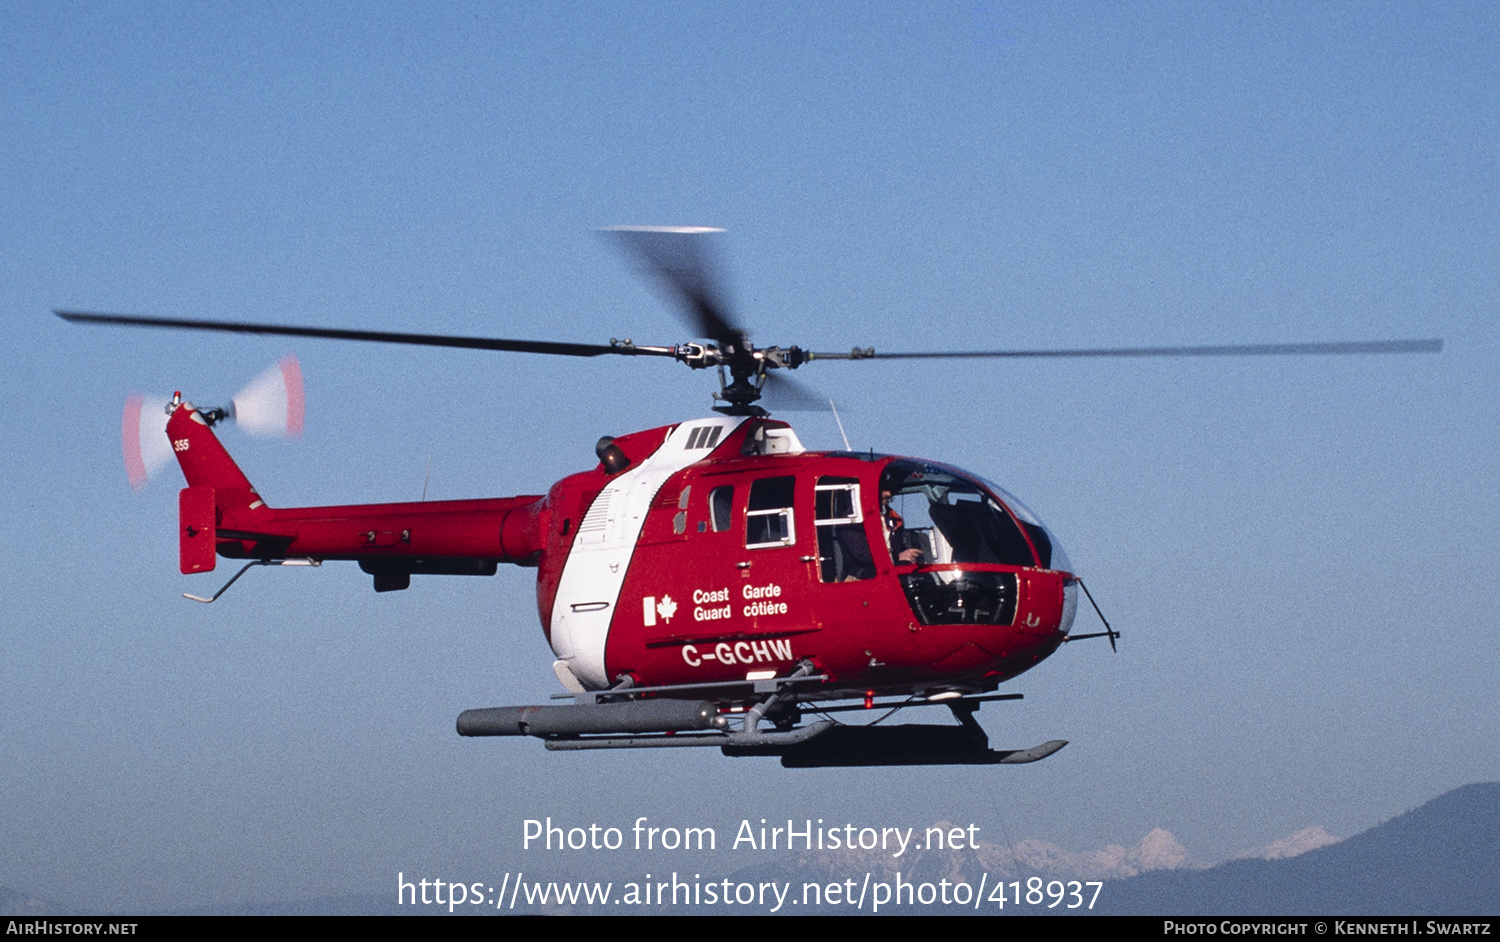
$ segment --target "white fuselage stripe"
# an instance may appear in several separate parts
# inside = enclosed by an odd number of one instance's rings
[[[647,514],[660,488],[673,475],[710,455],[712,447],[687,447],[710,438],[693,432],[698,429],[719,426],[722,432],[711,439],[717,444],[745,419],[730,417],[717,417],[685,422],[676,427],[652,455],[613,478],[594,501],[585,517],[590,527],[579,526],[561,575],[552,611],[551,645],[576,679],[589,689],[602,689],[611,685],[605,669],[605,648],[620,593]]]

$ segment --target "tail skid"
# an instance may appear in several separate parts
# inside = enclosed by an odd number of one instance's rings
[[[217,591],[210,597],[204,597],[188,593],[183,593],[183,598],[207,604],[215,602],[238,580],[253,567],[274,565],[279,566],[307,566],[316,567],[321,565],[321,561],[310,559],[291,559],[287,560],[256,560],[246,564]]]

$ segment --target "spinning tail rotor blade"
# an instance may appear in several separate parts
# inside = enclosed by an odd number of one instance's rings
[[[288,354],[234,395],[230,412],[236,424],[249,435],[260,437],[280,437],[296,439],[301,437],[305,410],[305,399],[299,362],[294,355]]]
[[[133,488],[138,491],[144,488],[150,478],[167,464],[173,453],[166,431],[167,416],[165,408],[171,397],[133,392],[127,397],[122,416],[122,451],[127,476]]]

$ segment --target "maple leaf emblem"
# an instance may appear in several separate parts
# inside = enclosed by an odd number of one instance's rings
[[[677,603],[668,595],[662,597],[661,601],[656,604],[656,611],[668,624],[676,612],[678,607]]]

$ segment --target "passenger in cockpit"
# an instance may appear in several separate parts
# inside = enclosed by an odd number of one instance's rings
[[[881,487],[881,513],[894,563],[910,565],[921,564],[924,555],[917,538],[905,528],[904,520],[891,505],[893,494],[889,488]]]

